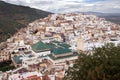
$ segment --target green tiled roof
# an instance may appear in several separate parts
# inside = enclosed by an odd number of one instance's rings
[[[56,47],[55,44],[51,43],[47,43],[48,46],[51,50],[55,48]]]
[[[45,51],[45,49],[50,49],[52,53],[56,55],[61,54],[63,54],[71,52],[70,48],[69,50],[70,45],[56,41],[53,41],[49,43],[44,43],[40,41],[38,42],[37,43],[32,45],[32,49],[35,51]]]
[[[64,43],[60,43],[59,45],[65,48],[69,48],[71,46],[69,45]]]
[[[65,43],[63,43],[56,41],[52,41],[52,43],[56,43],[60,46],[65,48],[69,48],[71,46]]]
[[[52,53],[56,55],[61,54],[63,54],[71,52],[72,51],[68,48],[71,47],[67,44],[62,43],[58,42],[54,42],[58,44],[56,46],[53,41],[52,43],[51,43],[47,43],[47,44],[50,48]]]
[[[64,56],[55,58],[55,57],[50,54],[51,55],[48,55],[51,59],[56,60],[68,58],[76,56],[80,56],[79,55],[78,53],[74,53],[73,55]]]
[[[19,64],[23,61],[21,60],[20,59],[21,56],[14,56],[13,59],[14,60],[16,64]]]
[[[54,43],[61,43],[58,41],[51,41]]]
[[[66,48],[54,48],[52,51],[52,53],[56,55],[63,54],[71,52],[71,50]]]
[[[49,49],[48,45],[47,45],[44,43],[40,41],[32,45],[32,49],[35,51],[43,51],[41,50]]]

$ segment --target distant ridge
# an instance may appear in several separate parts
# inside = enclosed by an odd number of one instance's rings
[[[92,14],[102,18],[104,18],[108,21],[115,22],[113,23],[120,24],[120,13],[105,13],[93,12],[83,12],[86,14]]]
[[[41,10],[34,9],[29,7],[24,6],[20,6],[7,3],[3,1],[0,1],[0,42],[4,41],[9,37],[11,36],[9,35],[13,35],[17,30],[18,29],[19,29],[26,26],[27,24],[37,19],[45,17],[49,15],[50,14],[51,14],[50,12],[46,12]]]

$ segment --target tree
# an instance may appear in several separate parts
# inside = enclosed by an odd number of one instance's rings
[[[65,74],[65,78],[63,79],[68,80],[120,80],[120,46],[115,46],[114,44],[110,43],[108,44],[104,44],[106,45],[98,48],[93,48],[93,50],[92,54],[85,54],[85,52],[80,53],[79,57],[80,57],[76,62],[73,67],[71,67],[67,70]]]

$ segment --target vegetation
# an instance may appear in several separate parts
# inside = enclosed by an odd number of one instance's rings
[[[14,69],[15,67],[11,65],[12,63],[12,61],[10,60],[8,61],[0,62],[0,71],[4,71],[2,72]]]
[[[94,54],[90,55],[91,54],[87,55],[83,52],[80,52],[80,57],[76,62],[74,65],[74,67],[71,67],[66,71],[65,78],[63,79],[68,80],[120,80],[120,46],[117,46],[117,47],[112,44],[106,44],[106,45],[100,48],[95,48],[93,49],[93,53]]]
[[[51,14],[51,13],[40,10],[35,9],[23,6],[19,6],[3,2],[4,1],[0,1],[0,42],[4,41],[16,32],[21,28],[25,27],[27,24],[37,19],[45,17],[49,14]]]

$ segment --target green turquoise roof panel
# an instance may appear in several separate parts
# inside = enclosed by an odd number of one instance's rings
[[[54,48],[52,51],[52,53],[56,55],[63,54],[71,52],[71,50],[66,48]]]
[[[56,60],[68,58],[77,56],[78,58],[79,54],[77,53],[74,54],[66,56],[58,57],[56,58],[50,54],[51,55],[48,55],[51,59]]]
[[[59,45],[65,48],[69,48],[70,46],[70,45],[63,43],[59,43]]]
[[[51,50],[52,53],[56,55],[61,54],[63,54],[71,52],[72,51],[68,48],[71,46],[65,43],[62,43],[57,41],[53,41],[49,43],[44,43],[40,41],[32,45],[32,49],[36,52],[37,51],[45,51],[47,49]]]
[[[49,49],[49,46],[46,44],[40,41],[32,45],[32,49],[35,51],[39,51],[47,49]]]
[[[14,56],[13,59],[14,60],[16,64],[18,64],[22,63],[22,60],[20,60],[20,57],[23,57],[21,56]]]

